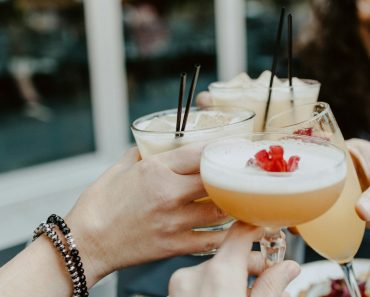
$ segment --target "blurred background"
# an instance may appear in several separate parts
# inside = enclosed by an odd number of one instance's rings
[[[77,198],[79,193],[126,149],[133,141],[129,128],[131,122],[139,116],[152,112],[175,107],[177,100],[179,74],[184,71],[191,72],[194,64],[200,63],[202,68],[197,91],[205,90],[212,81],[229,79],[245,70],[254,78],[264,70],[270,69],[276,29],[281,6],[285,6],[294,16],[294,75],[319,80],[322,84],[321,99],[330,103],[346,138],[359,137],[370,140],[370,0],[321,1],[317,0],[141,0],[0,0],[0,251],[0,266],[19,251],[30,236],[34,226],[52,212],[64,214]],[[286,48],[282,47],[278,68],[279,77],[287,76]],[[119,283],[119,296],[134,296],[135,292]],[[307,251],[307,259],[315,258],[312,252]]]

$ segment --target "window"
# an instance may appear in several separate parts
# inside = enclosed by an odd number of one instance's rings
[[[247,47],[248,72],[251,77],[257,77],[265,70],[270,70],[271,66],[277,29],[281,7],[286,7],[286,15],[291,12],[293,16],[294,45],[297,45],[299,34],[302,34],[301,29],[302,25],[307,21],[309,9],[306,0],[282,0],[278,1],[266,0],[245,0],[246,6]],[[287,24],[285,19],[284,25],[280,55],[277,71],[280,77],[287,77],[287,50],[286,46]]]
[[[56,1],[48,0],[15,0],[0,2],[0,20],[1,24],[0,35],[0,123],[0,173],[15,169],[95,151],[88,60],[85,26],[84,8],[82,2],[71,0]]]
[[[177,102],[180,73],[184,71],[188,73],[188,79],[192,75],[193,65],[200,63],[202,67],[198,83],[197,91],[207,89],[208,84],[217,79],[217,66],[215,28],[215,11],[213,1],[200,1],[196,0],[188,1],[161,0],[161,1],[122,1],[124,26],[126,66],[128,78],[129,109],[131,122],[140,116],[156,111],[177,107]]]

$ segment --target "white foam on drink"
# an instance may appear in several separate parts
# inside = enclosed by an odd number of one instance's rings
[[[186,131],[190,131],[195,130],[212,128],[235,123],[239,122],[247,118],[249,113],[251,117],[252,113],[247,111],[237,112],[228,112],[214,111],[211,110],[207,111],[191,111],[189,114],[186,127]],[[141,130],[149,131],[164,132],[171,132],[175,131],[176,127],[176,123],[177,117],[175,112],[171,114],[167,114],[160,116],[138,123],[136,127]]]
[[[313,191],[334,185],[342,181],[346,176],[346,167],[345,156],[343,152],[332,147],[311,143],[303,142],[299,140],[267,141],[252,142],[244,139],[235,139],[231,140],[226,140],[208,147],[203,154],[201,164],[201,174],[204,181],[214,186],[229,190],[248,193],[269,194],[292,194]],[[262,149],[268,150],[270,145],[283,145],[285,153],[283,157],[287,160],[291,155],[297,155],[301,158],[298,169],[294,172],[290,173],[271,173],[246,165],[249,159]]]
[[[272,71],[266,70],[262,72],[258,78],[253,81],[258,85],[260,85],[265,87],[269,87],[271,76],[271,72]],[[276,75],[274,77],[273,83],[273,87],[278,87],[282,86],[282,83]]]

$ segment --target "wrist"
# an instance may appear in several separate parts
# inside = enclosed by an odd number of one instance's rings
[[[79,216],[72,211],[71,213],[66,216],[65,220],[71,230],[75,243],[79,251],[79,255],[84,267],[87,285],[90,288],[97,282],[105,276],[111,272],[106,266],[106,264],[104,252],[101,247],[101,243],[98,234],[97,230],[92,225],[85,221],[83,217]]]

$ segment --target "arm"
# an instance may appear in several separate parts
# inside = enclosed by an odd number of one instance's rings
[[[117,269],[167,257],[205,251],[219,246],[224,237],[225,232],[191,232],[193,226],[211,223],[225,216],[211,203],[195,203],[194,200],[206,196],[199,174],[199,162],[202,149],[202,145],[190,145],[179,149],[154,156],[146,160],[140,160],[137,149],[130,150],[123,159],[106,172],[82,194],[77,203],[65,219],[72,232],[83,262],[88,286],[93,286],[97,281]],[[0,295],[6,297],[48,297],[53,296],[58,297],[71,296],[72,284],[61,257],[48,239],[43,235],[7,264],[0,269]]]

